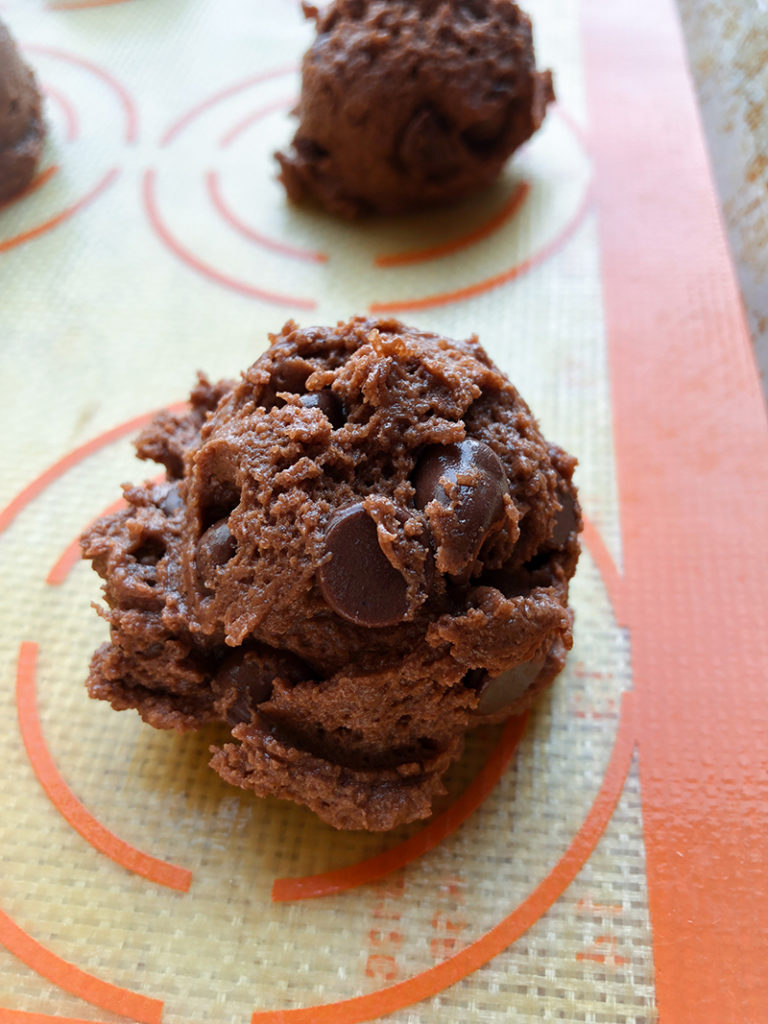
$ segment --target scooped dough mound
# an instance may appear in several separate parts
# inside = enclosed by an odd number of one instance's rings
[[[291,199],[313,198],[337,215],[349,217],[371,212],[393,214],[456,201],[494,180],[511,154],[537,130],[554,95],[551,73],[536,71],[530,19],[510,0],[334,0],[322,13],[307,3],[304,11],[316,21],[316,38],[303,60],[301,97],[296,111],[300,123],[288,152],[278,154],[283,182]]]
[[[33,73],[20,56],[15,43],[4,24],[0,21],[0,203],[5,201],[24,189],[34,175],[41,154],[45,133],[41,110],[41,98]]]
[[[578,561],[580,512],[572,481],[575,459],[544,440],[527,405],[474,338],[460,343],[389,320],[354,319],[333,327],[299,328],[290,321],[239,381],[212,385],[202,377],[184,414],[161,413],[137,440],[138,455],[164,465],[166,480],[124,489],[128,508],[102,518],[83,536],[83,550],[103,580],[111,639],[93,655],[88,690],[119,709],[135,708],[152,726],[185,730],[219,720],[231,728],[231,741],[215,751],[211,764],[223,778],[241,787],[303,803],[335,827],[380,830],[429,815],[448,765],[459,756],[467,729],[525,710],[561,668],[572,637],[567,585]]]

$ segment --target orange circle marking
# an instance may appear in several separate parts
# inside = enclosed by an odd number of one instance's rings
[[[47,5],[49,10],[53,10],[68,11],[110,6],[122,3],[130,2],[130,0],[72,0],[72,2],[65,2],[65,0],[55,0]]]
[[[272,239],[244,223],[229,207],[223,197],[219,178],[217,172],[211,170],[206,176],[206,182],[209,196],[214,207],[224,220],[241,235],[264,248],[283,255],[310,262],[327,262],[329,258],[328,254],[324,252],[305,249]]]
[[[386,255],[377,256],[374,261],[375,265],[383,268],[418,263],[446,256],[462,250],[490,236],[516,215],[530,192],[530,185],[526,182],[520,182],[513,190],[511,196],[498,212],[480,226],[460,237],[447,242],[424,248]]]
[[[297,878],[277,878],[273,884],[272,901],[285,901],[322,896],[343,891],[376,881],[401,868],[434,848],[447,837],[455,832],[486,799],[504,772],[518,746],[524,732],[528,717],[527,713],[508,720],[500,739],[484,767],[460,797],[416,835],[391,849],[357,864],[316,875]]]
[[[253,86],[283,75],[295,72],[298,68],[295,62],[281,67],[249,77],[245,80],[219,91],[207,99],[200,102],[175,121],[166,131],[160,141],[160,146],[166,146],[171,142],[197,117],[219,103]]]
[[[83,460],[109,444],[146,425],[157,414],[153,411],[133,418],[106,431],[75,449],[58,460],[23,489],[0,513],[0,533],[7,529],[19,514],[50,485]],[[178,412],[187,407],[185,402],[168,407],[170,412]]]
[[[47,575],[46,582],[51,585],[59,585],[63,583],[72,569],[81,560],[80,540],[77,536],[64,550]],[[96,519],[106,515],[112,514],[126,506],[125,500],[120,498],[105,508]]]
[[[66,95],[59,90],[44,84],[43,90],[47,100],[53,100],[60,108],[64,115],[66,123],[66,137],[68,142],[73,142],[78,137],[79,131],[79,121],[77,111]]]
[[[35,774],[52,803],[69,824],[93,847],[123,867],[159,884],[184,892],[189,890],[192,878],[190,871],[150,856],[120,839],[98,822],[73,794],[59,772],[47,747],[38,716],[36,697],[36,668],[37,646],[34,642],[21,643],[18,662],[16,695],[19,727],[27,754]]]
[[[102,981],[60,958],[43,946],[22,929],[6,914],[0,909],[0,942],[14,955],[37,973],[66,991],[88,1002],[142,1024],[160,1024],[162,1018],[163,1002]]]
[[[498,274],[462,288],[415,299],[407,299],[384,302],[374,302],[369,305],[369,311],[376,313],[422,310],[470,299],[510,282],[542,263],[563,247],[581,225],[591,204],[592,196],[589,187],[573,219],[558,235],[529,258]]]
[[[220,148],[227,148],[242,133],[261,120],[272,113],[290,108],[296,103],[296,96],[289,99],[283,98],[272,102],[257,110],[250,113],[222,136],[219,143]]]
[[[123,85],[113,76],[99,65],[79,56],[57,48],[37,45],[24,46],[25,50],[41,54],[70,63],[85,69],[99,78],[116,94],[124,110],[125,122],[125,141],[131,143],[137,141],[138,131],[138,116],[134,101]]]
[[[399,983],[367,995],[323,1005],[287,1010],[257,1011],[252,1015],[251,1024],[353,1024],[383,1016],[435,995],[465,978],[502,952],[530,928],[554,903],[575,878],[592,853],[612,815],[623,788],[636,744],[633,694],[626,690],[622,696],[620,718],[613,750],[601,787],[583,823],[566,851],[546,878],[506,918],[468,946],[435,966]]]
[[[144,176],[144,203],[146,212],[152,226],[165,244],[181,261],[201,275],[246,297],[259,299],[271,304],[310,310],[316,309],[316,301],[306,298],[286,295],[263,289],[229,276],[204,262],[178,242],[160,217],[155,194],[155,171],[149,169]]]
[[[52,165],[36,175],[24,189],[10,198],[0,203],[0,212],[37,191],[47,183],[59,170],[58,165]]]
[[[8,251],[33,239],[51,230],[70,218],[79,211],[88,205],[110,186],[120,173],[117,168],[112,168],[89,192],[78,201],[44,222],[28,230],[10,238],[0,241],[0,253]]]

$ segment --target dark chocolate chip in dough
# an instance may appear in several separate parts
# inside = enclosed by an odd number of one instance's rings
[[[373,627],[393,625],[402,621],[408,609],[406,581],[389,562],[379,544],[376,524],[361,504],[357,503],[337,514],[331,522],[326,535],[326,549],[331,557],[318,570],[320,589],[328,605],[343,618],[358,625]]]
[[[456,171],[458,162],[455,134],[447,120],[431,107],[421,109],[414,114],[404,131],[398,148],[397,159],[407,173],[415,178],[421,178],[431,181],[437,181],[451,176]]]
[[[287,652],[266,652],[262,650],[238,649],[228,656],[218,669],[212,683],[212,688],[218,699],[219,710],[231,725],[249,721],[253,711],[260,704],[271,698],[274,680],[279,677],[292,684],[308,677],[308,670],[302,661]]]
[[[503,143],[508,113],[505,109],[501,108],[488,117],[475,123],[461,133],[461,138],[466,147],[479,155],[490,151],[496,146]]]
[[[288,358],[283,361],[272,371],[269,382],[264,387],[261,398],[261,405],[267,409],[284,406],[284,401],[277,398],[278,393],[290,393],[299,394],[304,391],[306,381],[311,372],[311,368],[303,358]]]
[[[478,581],[478,586],[490,586],[502,593],[508,599],[529,595],[534,588],[545,588],[552,587],[556,581],[551,567],[547,562],[537,567],[528,563],[524,566],[511,569],[504,568],[484,573]]]
[[[265,665],[263,660],[257,652],[239,650],[232,653],[222,664],[215,676],[212,686],[215,693],[224,696],[224,712],[227,719],[232,725],[250,720],[252,710],[259,704],[269,699],[275,674]]]
[[[473,439],[466,439],[457,445],[428,447],[421,456],[413,477],[416,507],[423,510],[432,499],[453,509],[456,524],[444,546],[450,546],[451,561],[466,565],[476,557],[486,538],[504,517],[504,495],[509,491],[504,469],[498,457],[487,444]],[[448,486],[447,492],[441,481],[445,481]]]
[[[342,404],[338,397],[330,390],[325,389],[318,392],[313,392],[302,395],[300,401],[302,405],[308,408],[318,408],[328,418],[335,430],[344,425],[344,413]]]
[[[312,369],[302,358],[290,358],[283,361],[274,371],[271,378],[271,383],[275,392],[283,392],[298,393],[303,391],[306,381]]]
[[[577,518],[574,498],[570,493],[559,491],[557,495],[561,507],[556,516],[551,541],[555,547],[565,547],[572,533],[577,527]]]
[[[237,543],[230,531],[226,521],[222,520],[209,527],[201,537],[197,545],[196,558],[197,571],[202,581],[207,584],[214,581],[216,570],[227,563],[235,554],[237,547]]]
[[[534,584],[531,573],[522,568],[517,567],[513,569],[504,568],[497,570],[492,570],[484,573],[478,581],[479,586],[493,587],[509,599],[521,596],[530,592]]]
[[[546,656],[538,656],[492,678],[487,676],[479,687],[479,699],[476,713],[483,715],[493,714],[504,709],[524,694],[540,673],[546,661]]]

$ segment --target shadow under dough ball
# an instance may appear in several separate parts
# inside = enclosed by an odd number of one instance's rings
[[[161,413],[139,437],[138,454],[165,465],[167,480],[126,489],[127,507],[98,521],[83,538],[84,552],[103,579],[110,638],[93,656],[88,689],[117,709],[134,708],[156,728],[194,729],[217,720],[231,733],[210,764],[230,784],[304,804],[335,827],[380,830],[428,816],[469,729],[519,713],[531,704],[561,668],[572,639],[567,589],[579,555],[580,512],[572,478],[575,459],[545,440],[523,399],[474,338],[460,343],[392,320],[358,318],[330,327],[300,328],[289,322],[238,382],[199,383],[184,414]]]
[[[276,155],[281,167],[281,179],[292,200],[315,199],[334,214],[351,217],[367,213],[395,214],[459,200],[496,179],[508,157],[537,130],[554,95],[550,71],[536,71],[530,18],[511,0],[335,0],[322,13],[305,2],[304,12],[316,22],[316,38],[303,59],[301,96],[296,112],[300,123],[289,149]]]
[[[45,130],[41,112],[42,101],[33,72],[23,61],[13,39],[4,24],[0,21],[0,202],[7,200],[25,188],[34,175],[42,150],[45,134]]]

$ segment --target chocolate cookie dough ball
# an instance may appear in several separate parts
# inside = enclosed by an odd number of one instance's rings
[[[508,157],[538,129],[554,96],[550,72],[536,72],[530,20],[512,0],[334,0],[322,13],[307,3],[304,11],[317,22],[317,37],[303,60],[301,96],[297,111],[300,123],[289,151],[276,154],[282,168],[281,178],[291,199],[314,198],[333,213],[349,217],[369,212],[393,214],[458,200],[494,180]]]
[[[41,154],[45,133],[41,110],[41,97],[32,71],[22,60],[12,38],[4,25],[0,21],[0,203],[22,190],[32,179]]]
[[[529,408],[474,338],[460,343],[389,320],[355,319],[332,328],[300,329],[290,322],[237,383],[198,384],[186,415],[161,414],[138,440],[139,455],[163,463],[168,480],[126,490],[128,508],[102,519],[83,537],[84,552],[104,579],[111,638],[95,655],[88,684],[91,693],[120,708],[135,707],[151,725],[184,729],[219,719],[231,730],[231,740],[214,752],[212,767],[234,785],[300,802],[336,827],[381,830],[429,815],[446,769],[459,756],[467,729],[525,710],[560,669],[572,640],[567,588],[579,555],[580,514],[572,479],[575,460],[543,439]]]

